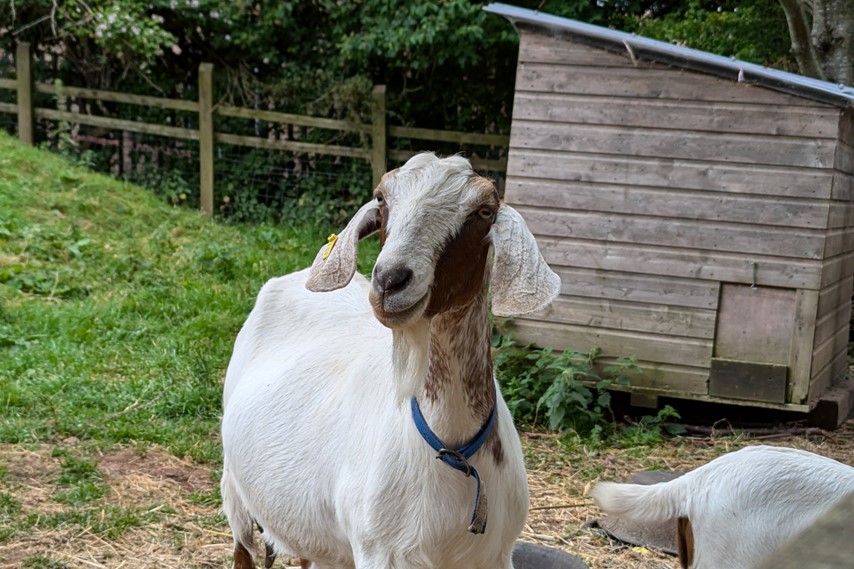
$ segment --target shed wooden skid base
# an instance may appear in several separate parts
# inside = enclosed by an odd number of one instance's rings
[[[829,389],[822,395],[818,399],[815,406],[809,416],[809,421],[812,425],[825,429],[832,430],[838,427],[850,417],[854,418],[854,380],[850,376],[843,381]]]
[[[505,196],[524,216],[548,262],[563,277],[561,296],[546,310],[514,321],[516,341],[585,352],[597,348],[608,359],[635,356],[641,369],[629,389],[638,400],[661,396],[812,413],[834,427],[847,416],[850,398],[824,394],[848,373],[847,349],[854,262],[854,90],[519,8],[496,4],[486,9],[511,19],[521,36]]]

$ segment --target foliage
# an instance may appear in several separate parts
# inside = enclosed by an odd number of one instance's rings
[[[568,350],[558,353],[548,348],[523,347],[515,344],[510,336],[496,332],[493,337],[493,351],[498,379],[506,402],[517,424],[560,432],[565,444],[598,447],[604,445],[627,447],[660,444],[664,435],[681,435],[685,429],[672,421],[680,418],[678,412],[669,405],[657,411],[655,415],[644,415],[635,422],[626,424],[617,421],[613,415],[610,388],[630,385],[630,375],[639,369],[631,357],[621,357],[608,364],[602,363],[603,356],[597,348],[587,352]]]
[[[666,405],[653,415],[642,416],[636,423],[626,426],[621,433],[621,439],[626,446],[640,446],[660,443],[662,434],[675,436],[682,435],[686,432],[684,426],[673,422],[681,418],[678,412],[671,405]]]
[[[642,35],[710,52],[760,64],[781,67],[790,70],[794,69],[789,53],[790,43],[785,15],[779,3],[765,0],[690,0],[677,8],[660,16],[642,14],[635,17],[633,30]]]
[[[219,192],[219,213],[235,222],[263,222],[323,226],[343,224],[371,196],[371,171],[368,163],[356,160],[340,160],[334,163],[319,164],[320,159],[312,163],[275,152],[258,150],[249,153],[238,163],[217,173]],[[247,179],[255,178],[259,184],[247,184]],[[259,193],[258,185],[268,190]]]
[[[37,48],[35,73],[41,81],[187,99],[197,98],[197,68],[202,61],[215,63],[217,102],[357,121],[370,117],[372,85],[387,85],[387,108],[393,124],[477,132],[509,132],[513,99],[518,36],[507,20],[482,11],[491,0],[361,0],[357,2],[282,0],[73,0],[57,3],[47,0],[18,0],[0,12],[0,68],[4,52],[12,54],[15,41],[29,41]],[[658,0],[510,0],[513,4],[604,26],[608,26],[766,64],[789,66],[786,24],[778,3],[759,0],[664,2]],[[307,163],[306,169],[287,175],[290,160],[266,151],[252,151],[235,160],[217,164],[218,212],[240,222],[246,220],[309,222],[337,221],[370,186],[369,173],[360,170],[350,188],[333,188],[312,176],[325,174],[317,163]],[[170,203],[198,207],[195,189],[199,170],[194,160],[161,160],[144,164],[145,155],[132,153],[134,168],[122,176],[160,192]],[[365,134],[347,134],[319,128],[301,129],[234,118],[220,121],[232,133],[284,137],[324,144],[360,144],[368,139]],[[193,113],[102,102],[88,106],[89,113],[195,129]],[[114,135],[109,144],[95,147],[101,156],[83,155],[84,160],[104,171],[123,167]],[[60,125],[50,133],[50,145],[78,154],[87,148],[71,149],[69,132]],[[392,138],[392,144],[402,149],[423,149],[423,142]],[[445,154],[461,151],[459,145],[434,143],[431,149]],[[346,164],[333,170],[338,180],[352,177],[354,167]],[[59,107],[69,104],[59,90],[49,103]],[[332,207],[313,213],[311,209],[332,203]]]
[[[559,431],[571,430],[584,434],[599,434],[613,422],[610,412],[611,396],[608,390],[612,385],[629,385],[629,373],[638,368],[630,358],[622,358],[612,365],[600,365],[601,354],[597,349],[586,353],[570,350],[556,354],[550,348],[538,349],[516,346],[509,337],[498,335],[493,342],[497,376],[509,408],[518,422],[534,426],[539,424],[541,410],[545,416],[547,429]]]

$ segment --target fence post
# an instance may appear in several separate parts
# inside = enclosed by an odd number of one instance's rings
[[[386,98],[385,100],[386,89],[386,85],[378,85],[373,88],[372,95],[373,99],[372,110],[372,144],[371,159],[373,186],[376,187],[380,182],[382,177],[386,171],[387,165],[386,113]]]
[[[16,60],[17,101],[18,115],[18,136],[22,142],[32,145],[34,141],[33,93],[32,56],[30,44],[25,42],[17,44]]]
[[[209,216],[213,215],[214,209],[214,136],[213,113],[213,64],[203,62],[199,67],[199,155],[200,165],[200,205],[202,213]]]

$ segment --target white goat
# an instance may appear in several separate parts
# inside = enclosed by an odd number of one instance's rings
[[[520,441],[492,373],[487,293],[491,280],[493,312],[500,315],[521,314],[545,307],[559,291],[560,280],[547,266],[521,216],[500,201],[492,182],[475,174],[466,159],[421,154],[384,176],[371,201],[360,209],[340,235],[319,251],[311,269],[271,280],[264,286],[238,338],[226,376],[222,430],[224,453],[222,500],[234,537],[234,568],[253,568],[253,521],[262,527],[270,564],[275,553],[299,557],[318,568],[511,569],[511,552],[527,516],[528,492]],[[382,247],[370,281],[355,273],[357,240],[379,230]],[[427,443],[412,418],[420,412],[439,441],[440,453]],[[455,451],[476,438],[484,447],[467,460]],[[495,250],[490,279],[490,248]]]
[[[683,569],[754,569],[763,560],[854,490],[854,468],[825,457],[802,450],[768,446],[752,446],[722,456],[672,481],[651,485],[622,484],[601,481],[593,488],[591,495],[601,510],[607,514],[640,521],[656,521],[677,520],[677,537],[679,558]]]

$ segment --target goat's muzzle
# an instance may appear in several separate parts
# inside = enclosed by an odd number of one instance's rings
[[[404,327],[414,319],[421,316],[426,306],[429,294],[414,296],[411,285],[413,281],[413,271],[408,266],[395,264],[388,266],[377,264],[374,269],[371,284],[369,299],[376,317],[382,323],[391,328],[399,328]]]

